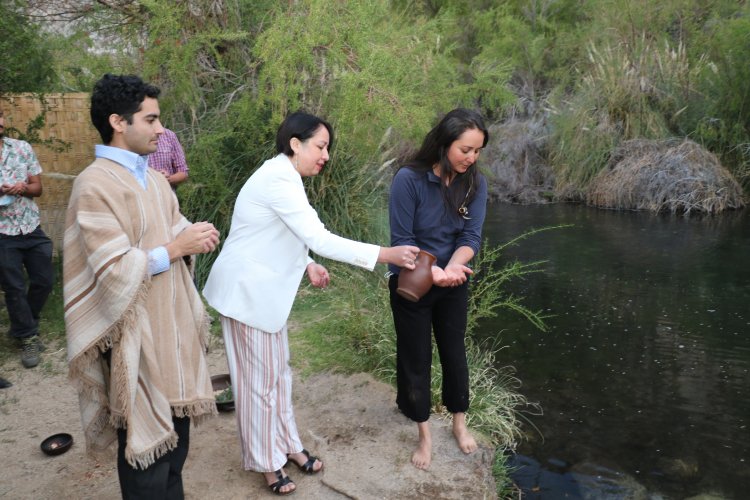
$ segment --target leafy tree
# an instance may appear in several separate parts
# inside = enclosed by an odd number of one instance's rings
[[[0,51],[3,55],[0,61],[0,93],[15,92],[42,92],[51,89],[56,81],[55,74],[52,67],[49,48],[36,25],[30,23],[20,12],[20,2],[10,1],[0,2]]]
[[[197,190],[182,189],[183,200],[194,217],[227,220],[238,189],[259,163],[270,156],[276,128],[287,113],[301,108],[328,118],[337,130],[336,144],[326,174],[309,182],[308,191],[322,218],[333,230],[348,236],[366,238],[383,228],[379,223],[383,205],[381,177],[388,178],[387,164],[399,156],[402,145],[418,142],[441,114],[459,105],[476,107],[479,95],[500,102],[509,98],[505,86],[507,74],[490,64],[475,71],[480,77],[464,78],[463,67],[456,62],[455,45],[446,40],[444,25],[457,23],[449,12],[434,18],[409,18],[394,12],[388,0],[339,2],[301,0],[289,7],[272,10],[263,17],[253,17],[263,28],[244,20],[246,2],[237,2],[238,8],[220,21],[207,20],[199,32],[186,37],[193,23],[188,13],[177,8],[168,13],[154,11],[148,28],[161,42],[145,50],[145,69],[163,81],[162,87],[181,97],[175,101],[162,100],[171,117],[200,116],[192,126],[196,141],[190,149],[192,186]]]

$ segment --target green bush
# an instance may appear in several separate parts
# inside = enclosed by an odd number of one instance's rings
[[[700,102],[701,106],[696,113],[691,114],[688,125],[694,138],[720,156],[724,163],[747,191],[750,187],[750,84],[750,66],[746,63],[750,57],[750,7],[746,6],[732,18],[717,20],[709,24],[711,28],[706,36],[705,47],[711,63],[704,70],[701,82],[702,98]]]
[[[489,66],[481,71],[483,77],[476,82],[457,83],[459,77],[450,46],[443,45],[440,30],[442,18],[415,21],[394,15],[387,0],[328,3],[322,0],[298,1],[293,11],[272,12],[255,39],[244,38],[229,31],[188,42],[176,49],[160,46],[147,53],[152,71],[177,65],[180,71],[154,73],[173,80],[183,74],[188,90],[168,86],[183,100],[164,100],[168,116],[183,117],[195,114],[203,103],[214,103],[220,107],[205,112],[200,122],[193,127],[195,140],[188,150],[192,187],[181,188],[180,196],[184,211],[192,220],[211,220],[226,234],[235,196],[246,179],[272,152],[276,128],[287,113],[300,109],[326,117],[337,131],[331,160],[322,175],[306,182],[312,204],[329,228],[351,238],[384,240],[374,228],[386,206],[381,178],[388,178],[391,172],[380,167],[398,155],[399,145],[418,142],[440,114],[460,105],[471,105],[473,92],[481,86],[489,89],[491,80],[502,84],[502,73]],[[228,75],[219,87],[211,86],[211,94],[201,89],[203,84],[213,82],[214,76],[191,75],[200,69],[188,61],[195,56],[207,58]],[[190,20],[177,24],[184,14],[157,14],[160,40],[182,37],[177,28],[190,29]],[[197,275],[200,284],[211,257],[202,258]],[[221,40],[222,52],[214,47]],[[227,20],[227,31],[234,24]]]
[[[0,51],[3,55],[0,70],[0,94],[12,92],[42,92],[52,90],[56,82],[56,78],[51,61],[49,45],[37,26],[29,22],[27,18],[20,14],[22,3],[12,0],[0,2]]]

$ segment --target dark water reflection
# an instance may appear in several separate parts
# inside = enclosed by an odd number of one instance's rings
[[[496,205],[489,210],[484,236],[491,242],[502,243],[534,227],[574,223],[574,227],[544,232],[525,240],[504,255],[511,260],[548,260],[543,272],[511,285],[513,292],[526,297],[525,305],[555,315],[546,321],[551,330],[542,333],[525,321],[508,313],[483,325],[478,333],[482,337],[500,337],[501,344],[509,346],[498,355],[498,364],[515,366],[523,385],[520,392],[543,407],[544,415],[528,417],[544,438],[527,425],[529,440],[519,447],[519,452],[538,461],[544,468],[566,471],[595,466],[627,473],[658,498],[683,498],[709,492],[728,498],[750,498],[750,312],[750,217],[747,210],[716,217],[691,218],[643,213],[605,211],[574,205],[530,206]],[[552,490],[544,498],[559,497]]]

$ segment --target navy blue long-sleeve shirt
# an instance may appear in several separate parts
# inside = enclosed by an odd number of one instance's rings
[[[399,170],[394,177],[391,188],[389,204],[389,213],[391,237],[391,246],[402,245],[414,245],[437,256],[437,265],[444,269],[457,248],[464,246],[470,247],[477,255],[481,242],[481,232],[486,213],[487,191],[487,181],[480,173],[475,198],[467,205],[469,219],[465,219],[447,207],[440,190],[440,178],[430,170],[425,172],[406,167]],[[390,271],[397,274],[400,268],[389,264]]]

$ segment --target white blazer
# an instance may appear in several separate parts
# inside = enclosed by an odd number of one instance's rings
[[[301,177],[285,154],[280,154],[266,162],[246,181],[236,200],[229,234],[212,268],[202,293],[212,307],[225,316],[233,318],[252,327],[269,332],[277,332],[285,325],[306,266],[313,260],[309,257],[309,249],[322,256],[372,270],[377,262],[380,247],[339,237],[328,231],[307,199]]]

